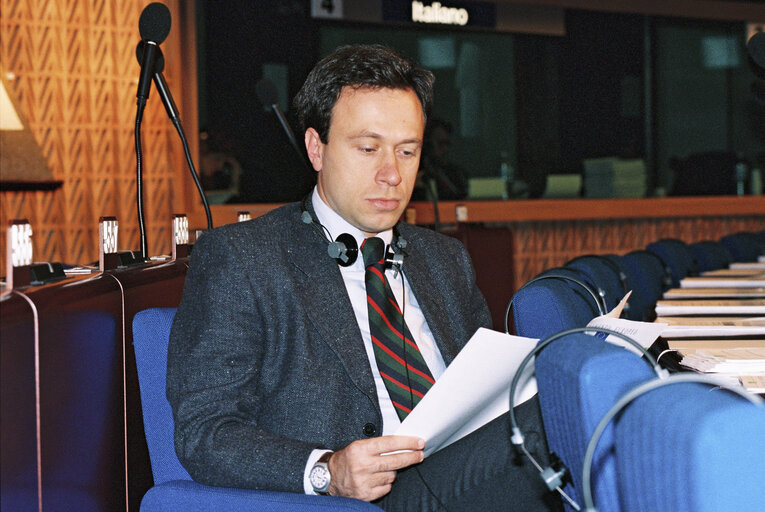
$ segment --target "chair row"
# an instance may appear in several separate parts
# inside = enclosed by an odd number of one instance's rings
[[[722,237],[719,241],[702,241],[690,244],[676,239],[664,239],[651,243],[643,250],[635,250],[621,256],[613,254],[580,256],[569,261],[565,266],[546,270],[520,288],[512,298],[506,312],[506,331],[509,332],[509,315],[512,308],[515,334],[535,338],[544,338],[563,329],[585,326],[592,318],[615,308],[628,291],[632,291],[622,315],[626,320],[649,321],[654,318],[654,305],[667,289],[679,286],[681,280],[706,271],[729,267],[730,263],[755,261],[765,253],[765,231],[757,233],[738,233]]]
[[[704,380],[702,376],[688,374],[659,378],[650,363],[631,352],[590,335],[579,333],[561,337],[541,350],[536,359],[535,365],[541,410],[549,447],[569,471],[564,491],[581,506],[585,492],[589,489],[598,511],[683,511],[756,510],[765,502],[765,422],[765,407],[755,395],[748,395],[754,404],[731,392],[706,384],[684,381],[688,379]],[[591,451],[590,478],[585,471],[588,449]],[[608,422],[614,404],[624,408]],[[644,394],[634,394],[639,387],[648,388]],[[602,435],[595,437],[600,427]]]

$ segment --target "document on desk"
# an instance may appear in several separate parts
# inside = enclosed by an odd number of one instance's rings
[[[609,329],[620,333],[631,338],[645,348],[650,347],[668,325],[659,323],[633,321],[619,318],[614,318],[607,315],[603,315],[595,318],[588,323],[587,327],[600,327]],[[602,333],[596,333],[595,336],[602,338],[611,343],[621,346],[642,356],[643,352],[633,345],[619,337]]]
[[[765,288],[674,288],[664,292],[663,299],[683,299],[732,298],[765,298]]]
[[[734,262],[729,265],[729,269],[737,269],[760,270],[765,272],[765,261],[761,261],[757,262]]]
[[[660,335],[664,338],[693,337],[749,336],[757,336],[765,334],[765,317],[727,317],[723,316],[717,317],[689,317],[657,317],[656,321],[669,325]]]
[[[661,300],[657,301],[655,311],[658,316],[712,315],[761,315],[765,314],[765,299],[745,299],[687,300],[677,299],[679,300]]]
[[[537,344],[538,340],[510,335],[480,327],[423,398],[402,423],[395,434],[422,437],[425,441],[425,456],[430,455],[470,433],[509,410],[509,392],[512,381],[522,361]],[[536,394],[536,382],[533,376],[533,360],[526,367],[520,381],[515,403],[519,405]]]
[[[758,277],[688,277],[680,280],[680,288],[760,288],[765,287],[765,277],[760,276]]]

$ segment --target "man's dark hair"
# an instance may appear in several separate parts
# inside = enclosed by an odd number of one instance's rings
[[[309,126],[316,130],[324,144],[328,143],[329,128],[332,110],[345,86],[357,89],[370,88],[412,89],[419,98],[426,121],[432,105],[434,76],[431,72],[419,67],[416,63],[390,48],[380,45],[350,45],[338,48],[319,62],[309,74],[304,84],[295,98],[294,104],[303,133]]]

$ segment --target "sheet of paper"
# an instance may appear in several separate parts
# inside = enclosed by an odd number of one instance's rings
[[[430,455],[473,431],[509,410],[509,391],[513,377],[525,356],[533,350],[539,340],[509,335],[481,327],[473,336],[429,391],[402,423],[394,434],[417,436],[426,441],[425,456]],[[536,382],[534,378],[525,379],[533,375],[533,360],[526,368],[520,382],[519,391],[516,395],[515,405],[522,403],[536,394]]]
[[[662,331],[667,327],[666,324],[634,321],[604,315],[595,318],[588,323],[588,327],[592,326],[606,328],[623,334],[633,339],[645,348],[650,347],[656,339],[660,336]],[[616,345],[624,347],[642,356],[644,354],[631,344],[615,335],[596,334],[598,336]]]

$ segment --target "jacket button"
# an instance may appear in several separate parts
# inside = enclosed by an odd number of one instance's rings
[[[376,428],[374,424],[372,423],[368,423],[364,425],[363,430],[363,434],[367,437],[371,437],[375,436],[376,432]]]

